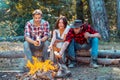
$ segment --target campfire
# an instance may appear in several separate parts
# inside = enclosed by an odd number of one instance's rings
[[[37,80],[35,79],[44,80],[50,80],[54,79],[55,76],[58,70],[58,66],[54,64],[51,60],[48,60],[42,61],[35,57],[33,57],[33,62],[32,64],[29,60],[26,65],[26,66],[29,70],[30,71],[26,73],[19,79],[21,80],[25,79],[30,80]]]

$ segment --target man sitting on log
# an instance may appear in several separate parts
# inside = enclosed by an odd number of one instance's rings
[[[25,28],[25,32],[24,34],[26,42],[25,40],[24,45],[24,52],[26,55],[27,59],[31,61],[32,63],[32,56],[40,56],[42,60],[44,60],[48,59],[49,56],[47,55],[49,55],[47,51],[49,44],[49,42],[47,40],[49,36],[49,23],[46,21],[42,19],[42,11],[38,9],[37,9],[33,12],[32,16],[33,14],[33,19],[27,22]],[[34,53],[38,52],[37,53],[37,54]]]
[[[99,39],[97,38],[101,38],[101,36],[98,32],[91,28],[91,26],[86,24],[83,24],[81,20],[76,20],[71,24],[71,28],[68,33],[66,37],[66,39],[60,52],[60,55],[57,57],[61,58],[61,57],[68,46],[68,56],[70,57],[71,61],[71,63],[67,66],[70,67],[74,67],[76,63],[76,52],[74,51],[85,49],[85,50],[89,50],[91,47],[91,54],[90,52],[91,56],[90,67],[96,68],[100,66],[97,65],[98,49],[98,45]]]

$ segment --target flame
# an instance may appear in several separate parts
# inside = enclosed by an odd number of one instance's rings
[[[43,62],[44,61],[39,61],[36,57],[32,57],[33,61],[33,63],[32,63],[28,60],[27,64],[26,65],[29,69],[29,71],[30,69],[29,74],[33,75],[34,74],[38,71],[40,70],[41,71],[48,72],[46,71],[52,70],[53,70],[53,71],[57,69],[57,65],[56,67],[53,62],[50,60],[46,60]]]

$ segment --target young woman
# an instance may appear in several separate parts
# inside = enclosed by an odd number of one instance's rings
[[[59,57],[59,52],[61,49],[63,44],[66,37],[66,35],[68,32],[70,28],[69,27],[68,25],[67,27],[67,19],[64,17],[59,17],[57,21],[55,26],[55,30],[53,31],[53,35],[49,48],[52,52],[51,54],[50,52],[50,59],[52,59],[52,61],[56,62],[59,66],[59,70],[57,74],[57,76],[63,75],[63,73],[66,74],[71,74],[71,73],[66,66],[65,64],[64,66],[65,60],[65,55],[62,56],[62,59],[60,55]],[[55,58],[54,56],[55,54]]]
[[[59,58],[59,55],[56,55],[60,53],[59,52],[63,44],[66,37],[66,33],[67,34],[69,30],[69,26],[67,26],[67,19],[63,16],[61,17],[59,17],[57,21],[55,26],[55,30],[53,31],[53,35],[49,48],[53,50],[55,54],[55,57]]]

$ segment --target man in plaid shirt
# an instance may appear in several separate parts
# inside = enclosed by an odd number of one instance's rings
[[[33,19],[27,22],[25,26],[24,36],[26,41],[24,43],[24,52],[28,60],[30,60],[32,63],[32,56],[36,56],[37,55],[42,56],[42,60],[48,59],[48,54],[47,49],[49,45],[49,42],[47,40],[49,36],[49,23],[46,21],[42,19],[42,11],[38,9],[36,9],[33,13]],[[35,52],[38,52],[36,55]],[[42,51],[42,53],[39,52]]]
[[[84,49],[89,50],[91,47],[91,54],[90,52],[91,56],[91,59],[90,66],[95,68],[99,67],[97,64],[98,50],[98,46],[99,38],[101,38],[101,36],[98,32],[91,28],[91,26],[86,24],[82,24],[82,21],[80,20],[75,20],[71,26],[71,28],[68,33],[66,37],[66,39],[64,43],[60,52],[60,55],[57,57],[61,58],[63,54],[67,47],[68,47],[68,54],[71,59],[71,65],[70,63],[69,67],[73,67],[75,66],[75,62],[76,52],[74,51]]]

